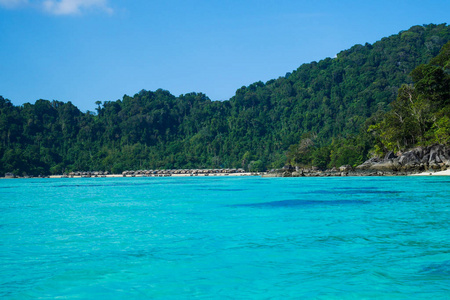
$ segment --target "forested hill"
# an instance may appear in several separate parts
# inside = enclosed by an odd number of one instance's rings
[[[0,97],[0,173],[11,172],[21,175],[25,173],[33,175],[66,172],[74,170],[99,170],[117,172],[128,169],[242,167],[255,170],[282,166],[286,161],[286,153],[290,147],[302,146],[302,140],[320,146],[332,145],[337,148],[324,154],[328,157],[327,165],[340,164],[345,160],[362,161],[366,156],[370,147],[370,141],[354,137],[361,132],[365,132],[369,125],[379,122],[380,118],[388,109],[388,104],[395,99],[400,85],[412,82],[408,74],[418,65],[429,62],[450,39],[450,26],[442,25],[415,26],[408,30],[382,39],[374,44],[356,45],[332,58],[306,64],[280,78],[266,82],[257,82],[237,90],[235,96],[225,102],[212,101],[202,93],[192,93],[176,97],[163,89],[152,92],[143,90],[132,97],[126,96],[121,100],[98,103],[97,113],[84,113],[72,104],[56,101],[39,100],[32,104],[13,106],[10,101]],[[341,142],[355,139],[353,151]],[[336,155],[338,147],[347,149],[340,155]],[[347,153],[357,153],[357,157],[345,157]]]

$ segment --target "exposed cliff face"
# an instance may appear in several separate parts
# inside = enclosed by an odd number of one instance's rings
[[[450,167],[450,148],[443,145],[432,145],[434,146],[422,147],[418,147],[406,152],[402,153],[397,156],[391,152],[386,155],[384,159],[371,158],[359,166],[358,165],[357,170],[366,170],[402,172],[409,172],[411,173],[430,170],[436,171],[445,170]]]

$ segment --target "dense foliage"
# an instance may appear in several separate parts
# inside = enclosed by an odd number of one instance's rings
[[[370,127],[370,131],[372,131],[376,137],[376,143],[375,147],[376,151],[380,153],[388,151],[401,151],[418,145],[423,146],[435,144],[442,144],[446,145],[450,144],[450,42],[443,47],[438,56],[434,58],[427,64],[420,65],[411,72],[411,76],[414,82],[414,85],[407,84],[403,85],[400,89],[396,100],[390,104],[391,110],[387,112],[381,121]]]
[[[387,135],[367,133],[369,126],[379,122],[401,86],[413,82],[408,74],[418,66],[429,62],[450,39],[450,26],[442,25],[417,26],[372,44],[356,45],[332,58],[306,64],[280,78],[266,82],[257,82],[237,90],[235,96],[226,101],[212,101],[202,93],[190,93],[177,97],[164,90],[142,91],[132,97],[126,95],[118,101],[97,102],[97,113],[82,112],[69,102],[39,100],[32,104],[14,107],[9,100],[0,97],[0,173],[11,172],[18,174],[52,174],[78,170],[107,170],[116,173],[126,169],[243,167],[254,171],[285,165],[287,156],[290,163],[326,167],[358,163],[366,158],[374,142],[378,141],[389,147],[383,139]],[[442,118],[430,125],[445,131],[448,114],[443,111]],[[428,79],[416,72],[412,76],[416,83],[415,90],[420,91],[417,78]],[[444,69],[438,57],[432,64]],[[423,69],[423,75],[433,70]],[[439,139],[446,139],[445,135],[439,135]]]

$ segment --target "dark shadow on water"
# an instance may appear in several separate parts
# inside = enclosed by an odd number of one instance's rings
[[[403,193],[400,191],[378,190],[380,189],[372,187],[367,187],[369,188],[337,188],[330,190],[324,190],[308,191],[309,194],[346,194],[350,195],[361,194],[396,194]]]
[[[231,189],[227,188],[197,188],[197,190],[201,190],[216,191],[227,192],[232,191],[230,192],[239,191],[245,191],[248,189],[237,189],[229,188]]]
[[[429,184],[449,184],[450,182],[450,181],[446,181],[442,180],[443,181],[426,181],[427,186]]]
[[[262,208],[269,207],[273,208],[281,207],[279,208],[287,207],[291,207],[318,206],[328,205],[332,206],[349,205],[354,205],[367,204],[371,203],[370,201],[356,200],[316,200],[318,201],[312,200],[283,200],[279,201],[275,201],[259,203],[242,204],[228,205],[231,207],[249,207]]]
[[[424,267],[419,273],[433,275],[446,276],[450,276],[450,260],[439,263],[435,263]]]

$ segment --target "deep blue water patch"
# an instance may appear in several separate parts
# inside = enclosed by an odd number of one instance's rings
[[[427,186],[429,184],[449,184],[449,182],[444,180],[440,181],[436,180],[430,180],[426,181]]]
[[[294,200],[286,200],[274,201],[258,203],[236,204],[229,206],[240,207],[265,207],[270,208],[285,207],[296,207],[322,205],[334,206],[339,205],[346,205],[365,204],[369,204],[371,201],[359,200],[301,200],[298,199]]]
[[[244,189],[228,188],[198,188],[198,190],[217,191],[215,192],[234,192],[245,191],[248,189]]]
[[[359,189],[351,188],[336,188],[338,189],[328,190],[317,190],[309,191],[306,193],[311,194],[346,194],[350,195],[361,194],[399,194],[403,193],[400,191],[384,190],[380,190],[376,188],[357,188]]]
[[[430,264],[422,268],[421,273],[432,275],[448,276],[450,280],[450,260],[447,261]]]

